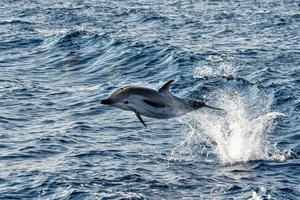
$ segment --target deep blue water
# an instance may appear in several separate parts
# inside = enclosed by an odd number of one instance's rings
[[[300,195],[300,98],[300,4],[298,0],[228,1],[217,0],[205,1],[159,1],[45,0],[1,0],[0,5],[0,193],[0,199],[298,199]],[[164,120],[145,118],[148,128],[144,128],[133,113],[98,104],[115,88],[125,85],[140,85],[159,88],[166,80],[175,79],[171,89],[172,93],[184,98],[202,99],[214,106],[223,107],[229,114],[221,114],[205,109],[178,119]]]

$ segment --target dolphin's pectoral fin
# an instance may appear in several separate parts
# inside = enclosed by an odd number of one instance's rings
[[[161,92],[169,92],[169,89],[171,85],[174,81],[175,80],[170,80],[164,84],[158,91]]]
[[[137,111],[133,108],[129,106],[130,109],[134,112],[135,112],[136,115],[140,122],[146,127],[148,126],[146,125],[138,111]]]
[[[138,112],[134,111],[137,117],[144,126],[147,127],[147,126],[143,120],[141,116]]]

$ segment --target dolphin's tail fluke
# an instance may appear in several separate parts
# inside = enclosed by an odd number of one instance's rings
[[[223,109],[214,107],[210,106],[209,106],[205,104],[204,107],[206,107],[217,110],[225,110]]]
[[[217,110],[225,110],[223,109],[214,107],[207,105],[203,102],[201,101],[189,100],[188,103],[189,106],[195,110],[205,107]]]

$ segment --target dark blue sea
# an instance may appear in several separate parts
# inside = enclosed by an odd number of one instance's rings
[[[1,0],[0,5],[0,199],[118,199],[122,200],[161,199],[171,200],[178,199],[244,199],[249,200],[300,199],[300,2],[296,0],[188,0],[152,1],[114,0]],[[147,127],[143,126],[133,113],[98,103],[116,88],[126,85],[138,85],[157,89],[169,80],[175,80],[170,89],[171,93],[182,98],[201,100],[212,106],[223,108],[226,113],[206,108],[195,111],[181,117],[163,120],[144,117]]]

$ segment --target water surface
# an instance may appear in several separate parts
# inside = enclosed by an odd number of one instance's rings
[[[0,199],[297,199],[300,195],[299,153],[300,125],[299,111],[300,107],[300,27],[299,2],[295,0],[235,1],[103,1],[93,0],[89,1],[71,0],[22,1],[2,0],[0,7]],[[164,120],[145,118],[148,128],[144,128],[133,113],[98,104],[99,100],[105,97],[114,89],[120,86],[133,84],[159,88],[166,80],[175,79],[171,89],[172,93],[185,98],[202,99],[210,105],[225,108],[226,114],[206,109],[195,112],[178,119]]]

